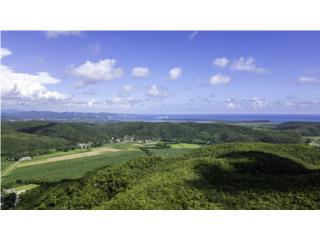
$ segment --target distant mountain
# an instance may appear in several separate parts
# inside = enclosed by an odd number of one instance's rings
[[[41,111],[29,111],[7,110],[3,110],[2,113],[1,119],[7,121],[16,121],[39,120],[55,121],[78,122],[98,122],[121,121],[133,119],[135,115],[131,114],[125,114],[107,113],[103,112],[97,113],[75,112],[63,112]]]

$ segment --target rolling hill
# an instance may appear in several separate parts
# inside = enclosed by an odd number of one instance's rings
[[[239,142],[258,142],[281,143],[301,143],[301,136],[294,132],[266,129],[253,129],[245,126],[241,126],[215,123],[161,123],[129,122],[107,123],[100,124],[96,123],[68,123],[40,121],[25,121],[21,122],[1,122],[2,132],[1,139],[3,144],[2,147],[2,156],[11,157],[13,153],[19,156],[44,154],[55,149],[64,150],[76,145],[81,142],[109,142],[113,139],[122,139],[126,136],[130,136],[137,140],[156,139],[161,141],[193,143],[202,144]]]
[[[320,209],[320,149],[310,146],[290,144],[241,143],[233,144],[219,144],[195,150],[181,157],[173,158],[166,158],[155,156],[139,158],[122,164],[113,165],[88,174],[80,180],[66,180],[55,183],[47,183],[24,194],[17,209]]]
[[[320,136],[320,123],[316,122],[285,122],[287,123],[280,124],[275,128],[278,130],[285,130],[294,132],[304,136]]]

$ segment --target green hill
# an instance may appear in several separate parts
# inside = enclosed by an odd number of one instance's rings
[[[134,122],[106,123],[102,124],[84,123],[60,123],[41,121],[27,121],[23,122],[1,122],[2,132],[1,139],[3,144],[2,148],[3,156],[11,155],[12,151],[18,154],[28,153],[34,156],[38,151],[47,152],[52,149],[62,149],[76,144],[80,142],[109,142],[112,138],[117,139],[121,139],[126,136],[130,136],[137,140],[154,139],[171,142],[179,142],[203,144],[238,142],[258,142],[281,143],[301,143],[301,137],[296,133],[265,129],[253,129],[249,127],[214,123],[156,123]]]
[[[253,129],[248,127],[214,123],[160,123],[130,122],[108,123],[103,124],[83,123],[62,123],[42,122],[37,121],[32,124],[32,122],[27,123],[27,126],[22,126],[21,122],[13,123],[9,125],[17,131],[35,135],[45,136],[64,139],[74,143],[81,142],[108,140],[112,138],[122,138],[126,136],[133,136],[137,139],[159,139],[163,141],[178,142],[208,143],[243,142],[261,141],[266,142],[293,143],[298,143],[300,139],[297,134],[265,129]]]
[[[91,123],[62,123],[43,121],[25,121],[21,122],[1,122],[2,134],[1,133],[2,150],[1,156],[11,159],[11,158],[18,159],[24,156],[34,156],[42,154],[46,154],[58,150],[72,150],[77,143],[92,142],[96,144],[107,143],[114,139],[122,139],[127,136],[133,137],[136,140],[146,140],[155,139],[167,142],[178,142],[202,144],[242,142],[257,142],[280,143],[302,143],[301,136],[294,132],[277,130],[263,129],[253,129],[249,127],[233,125],[213,123],[157,123],[135,122],[101,123],[103,124]]]
[[[1,135],[1,155],[12,158],[19,158],[25,156],[45,154],[51,151],[58,149],[62,149],[66,146],[71,145],[67,140],[60,138],[34,135],[16,131],[11,129],[2,128]]]
[[[320,123],[306,122],[288,122],[281,124],[276,127],[277,130],[288,130],[299,134],[305,136],[320,136]]]
[[[195,150],[179,158],[145,157],[136,159],[123,164],[117,164],[88,174],[80,180],[67,180],[56,183],[48,183],[30,191],[24,195],[17,209],[320,209],[320,149],[312,146],[285,144],[247,143],[238,143],[234,144],[219,144]]]

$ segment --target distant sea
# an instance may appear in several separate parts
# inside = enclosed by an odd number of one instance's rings
[[[200,115],[197,114],[193,115],[178,115],[170,114],[168,115],[135,115],[134,120],[148,121],[155,122],[247,122],[276,123],[280,123],[293,121],[306,122],[320,122],[320,114],[299,115],[287,114],[228,114],[206,115],[208,114]]]
[[[131,114],[119,113],[97,112],[99,113],[91,112],[63,112],[41,111],[29,111],[7,110],[1,110],[1,120],[14,121],[44,120],[49,121],[84,122],[99,122],[122,121],[134,121],[157,122],[199,122],[203,123],[210,122],[243,123],[268,123],[279,124],[279,123],[295,121],[302,122],[320,122],[320,114]]]

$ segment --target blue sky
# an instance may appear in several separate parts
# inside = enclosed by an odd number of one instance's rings
[[[294,113],[320,113],[320,32],[285,32],[207,31],[144,31],[94,31],[74,32],[6,31],[1,33],[1,78],[2,108],[33,110],[102,112],[137,113]]]

